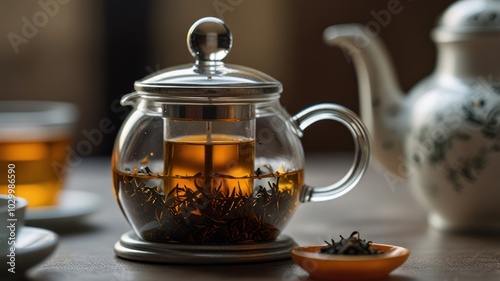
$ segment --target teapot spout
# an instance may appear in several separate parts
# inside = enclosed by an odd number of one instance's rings
[[[327,45],[340,47],[346,56],[353,59],[358,78],[361,117],[373,138],[373,157],[397,178],[403,178],[405,174],[403,142],[405,123],[405,106],[402,91],[397,79],[392,62],[385,47],[380,39],[364,33],[365,27],[359,24],[345,24],[330,26],[324,31],[323,38]]]

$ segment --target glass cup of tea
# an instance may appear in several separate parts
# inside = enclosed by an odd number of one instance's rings
[[[58,192],[62,189],[65,172],[65,164],[78,114],[76,107],[72,104],[63,102],[39,101],[0,101],[0,194],[12,194],[16,196],[25,198],[28,202],[30,208],[57,205]]]

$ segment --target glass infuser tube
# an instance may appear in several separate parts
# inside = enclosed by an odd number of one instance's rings
[[[210,181],[209,176],[213,171],[213,154],[211,126],[211,121],[207,121],[206,130],[206,138],[207,146],[206,144],[204,148],[205,150],[204,156],[205,154],[205,174],[204,172],[205,179],[204,186],[206,187],[210,185]]]
[[[170,118],[164,118],[165,129],[164,146],[165,194],[169,193],[174,189],[181,191],[186,188],[193,192],[207,192],[213,194],[222,193],[228,196],[232,195],[251,196],[253,191],[253,181],[255,153],[255,119],[251,118],[240,119],[228,118],[203,120],[190,118]]]

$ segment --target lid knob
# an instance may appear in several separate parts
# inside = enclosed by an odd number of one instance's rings
[[[206,17],[195,22],[190,29],[187,36],[187,42],[189,51],[196,60],[196,64],[214,64],[221,63],[220,61],[226,57],[230,50],[232,45],[232,36],[230,31],[224,22],[224,21],[214,17]]]
[[[444,11],[433,33],[434,40],[438,42],[448,42],[460,40],[481,39],[491,37],[497,37],[500,33],[500,0],[461,0],[453,3]]]

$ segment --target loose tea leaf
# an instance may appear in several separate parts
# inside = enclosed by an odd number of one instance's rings
[[[151,170],[147,167],[142,167],[131,173],[115,172],[115,182],[117,198],[122,209],[131,223],[145,240],[176,243],[211,244],[244,243],[275,240],[288,221],[297,206],[303,178],[302,171],[266,174],[261,173],[259,169],[252,178],[256,182],[251,195],[243,194],[240,185],[229,189],[220,185],[215,187],[201,184],[208,177],[200,173],[191,177],[193,186],[181,186],[177,185],[172,188],[165,188],[164,184],[171,181],[165,179],[165,176],[152,174]],[[223,178],[228,176],[213,174],[209,177]],[[214,182],[223,182],[218,179]],[[167,195],[163,190],[168,190]]]
[[[335,255],[373,255],[384,254],[380,250],[371,248],[372,241],[367,242],[363,239],[360,239],[360,234],[358,231],[354,231],[348,239],[344,238],[340,234],[341,240],[336,243],[332,238],[331,243],[324,241],[328,245],[320,249],[320,253]]]

